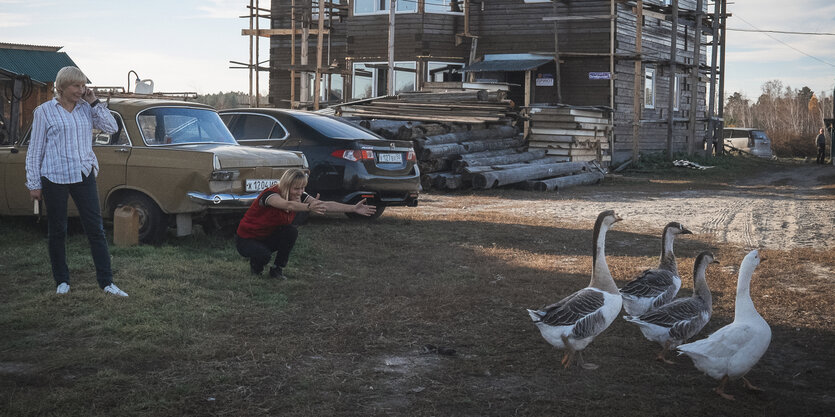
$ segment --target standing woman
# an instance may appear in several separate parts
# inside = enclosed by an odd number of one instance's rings
[[[238,227],[236,237],[236,247],[239,253],[250,260],[250,269],[253,274],[260,275],[272,256],[272,252],[276,252],[274,264],[269,271],[269,277],[286,279],[282,272],[282,268],[286,267],[290,254],[298,235],[298,229],[292,224],[297,212],[309,212],[319,214],[330,212],[350,212],[366,216],[374,215],[376,206],[365,205],[365,198],[354,205],[319,200],[304,192],[308,179],[307,174],[299,169],[289,169],[282,176],[279,183],[262,191],[246,212]]]
[[[96,181],[99,168],[97,159],[92,149],[92,127],[111,134],[117,131],[117,124],[106,105],[98,100],[92,90],[85,87],[87,77],[75,66],[66,66],[58,72],[55,83],[57,95],[50,101],[42,104],[35,109],[31,138],[26,159],[27,187],[33,200],[43,200],[46,206],[48,225],[48,249],[52,271],[59,295],[69,293],[70,280],[66,257],[67,207],[68,197],[71,196],[79,212],[84,230],[87,236],[96,270],[97,282],[106,293],[125,297],[129,295],[113,284],[110,255],[103,227]]]

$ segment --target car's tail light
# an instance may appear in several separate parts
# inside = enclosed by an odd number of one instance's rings
[[[213,171],[210,177],[212,181],[231,181],[237,178],[239,173],[238,171],[228,170],[222,171]]]
[[[407,154],[407,161],[416,161],[416,154],[414,150],[410,148]]]
[[[331,153],[331,155],[338,158],[345,159],[351,161],[374,160],[374,151],[370,150],[338,150]]]

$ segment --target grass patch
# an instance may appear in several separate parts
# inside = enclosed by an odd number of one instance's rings
[[[284,282],[250,276],[248,263],[238,255],[230,238],[200,235],[170,241],[158,247],[111,248],[116,283],[131,295],[126,299],[105,296],[97,286],[85,237],[77,233],[68,239],[73,290],[66,296],[56,297],[47,259],[45,233],[28,219],[0,219],[0,232],[4,237],[0,248],[0,416],[157,416],[470,415],[489,416],[598,415],[826,415],[835,403],[829,387],[835,373],[831,275],[835,268],[835,250],[762,251],[767,260],[756,270],[752,291],[755,304],[775,332],[770,350],[748,377],[767,392],[752,394],[735,384],[728,389],[739,401],[725,402],[709,391],[717,382],[699,373],[685,357],[676,358],[677,364],[669,367],[651,360],[659,347],[645,340],[636,328],[619,319],[585,351],[586,359],[601,365],[600,370],[560,369],[560,354],[544,342],[524,310],[556,301],[589,283],[591,223],[577,224],[546,218],[514,217],[505,209],[542,195],[503,189],[492,194],[460,195],[443,215],[429,215],[418,209],[391,209],[375,223],[351,222],[339,217],[314,219],[302,228]],[[708,269],[708,280],[714,295],[714,317],[700,337],[732,321],[737,269],[746,249],[690,236],[675,243],[683,278],[682,296],[691,294],[693,257],[701,250],[713,249],[722,264]],[[607,261],[620,286],[642,269],[657,263],[660,231],[617,227],[608,234]],[[466,210],[468,203],[486,198],[497,205],[496,211],[474,216]],[[455,349],[455,355],[439,355],[427,345]]]

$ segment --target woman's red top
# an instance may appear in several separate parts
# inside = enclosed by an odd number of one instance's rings
[[[279,192],[277,184],[262,191],[246,212],[239,224],[236,234],[242,238],[262,240],[271,235],[278,227],[291,224],[295,217],[295,212],[276,208],[266,204],[267,198],[271,195]]]

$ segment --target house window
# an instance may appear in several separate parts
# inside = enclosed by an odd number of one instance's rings
[[[463,13],[464,5],[463,0],[425,0],[425,13]]]
[[[354,0],[354,15],[378,14],[383,13],[387,13],[389,9],[390,0]],[[397,2],[397,12],[417,12],[417,1],[411,0],[401,0]]]
[[[356,99],[380,96],[387,94],[387,63],[381,62],[372,62],[368,63],[353,63],[353,86],[352,97]],[[394,94],[402,92],[415,90],[416,72],[416,61],[401,61],[394,63],[395,67],[394,82]]]
[[[462,75],[460,71],[463,67],[463,64],[459,63],[437,62],[428,62],[427,65],[426,81],[431,82],[462,81]]]
[[[684,75],[680,74],[675,75],[674,94],[674,106],[673,110],[676,111],[680,110],[681,99],[682,93],[682,89],[684,85]]]
[[[344,98],[343,91],[343,76],[340,74],[322,74],[320,82],[320,100],[327,102],[342,102]],[[311,100],[314,93],[315,80],[311,80],[310,88]],[[330,78],[330,91],[328,91],[328,81]]]
[[[644,97],[644,108],[655,108],[655,68],[645,68]]]

